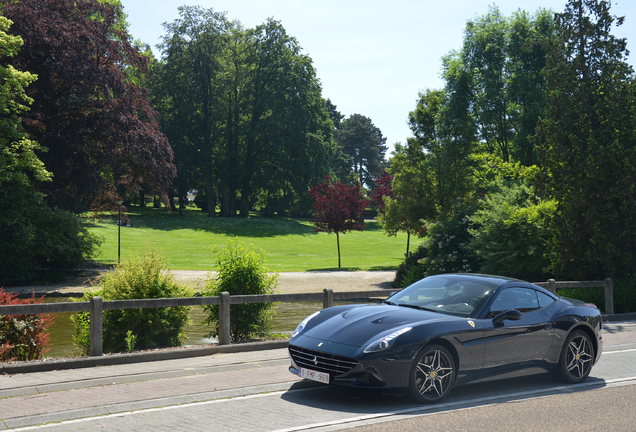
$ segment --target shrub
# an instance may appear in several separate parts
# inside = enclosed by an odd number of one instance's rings
[[[244,246],[239,244],[233,244],[224,249],[217,251],[218,267],[218,274],[208,280],[204,293],[208,296],[217,296],[221,293],[226,291],[233,295],[266,294],[273,294],[277,281],[277,275],[269,275],[262,264],[263,258],[262,253],[249,250]],[[273,303],[255,303],[251,304],[232,305],[230,310],[231,318],[230,332],[233,341],[242,342],[254,337],[260,337],[267,336],[273,317]],[[212,337],[218,335],[218,306],[210,306],[205,308],[209,314],[207,320],[208,324],[216,324],[211,333]]]
[[[0,361],[17,361],[36,360],[41,358],[48,350],[48,336],[47,329],[52,324],[53,319],[51,314],[22,314],[20,315],[12,315],[0,316]],[[34,296],[28,299],[19,299],[16,295],[6,292],[0,286],[0,305],[37,304],[43,302],[42,298],[37,298]]]
[[[12,246],[0,248],[0,284],[15,284],[31,282],[37,274],[36,269],[66,269],[75,267],[92,256],[101,241],[97,236],[90,234],[82,224],[79,217],[66,211],[24,201],[16,204],[14,208],[0,204],[0,244]]]
[[[626,276],[614,280],[614,311],[619,314],[622,313],[636,312],[636,276]],[[558,290],[559,296],[574,298],[587,302],[595,303],[601,310],[605,312],[605,305],[604,290],[599,287],[593,287],[589,288],[569,288]]]
[[[394,281],[392,286],[401,288],[409,285],[425,276],[425,270],[420,261],[426,256],[427,249],[423,246],[419,246],[415,252],[410,253],[398,267]]]
[[[472,227],[468,230],[472,236],[470,245],[482,262],[480,273],[499,274],[526,280],[544,280],[548,275],[550,260],[548,244],[549,231],[548,227],[556,208],[556,201],[538,201],[531,186],[500,181],[496,183],[498,190],[484,198],[479,209],[471,217]]]
[[[189,319],[189,307],[167,307],[165,308],[148,308],[105,311],[103,325],[103,344],[104,352],[118,352],[177,346],[182,345],[185,339],[184,329]],[[148,254],[137,257],[133,257],[115,267],[114,271],[101,278],[98,290],[86,293],[82,300],[86,301],[95,296],[100,296],[105,300],[142,299],[177,297],[186,297],[192,295],[189,289],[176,283],[169,274],[162,272],[163,261],[156,254]],[[84,353],[88,353],[90,345],[89,334],[89,313],[81,313],[71,316],[75,329],[74,342]]]

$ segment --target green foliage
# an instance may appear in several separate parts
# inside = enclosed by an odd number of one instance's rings
[[[0,244],[4,245],[0,250],[0,284],[16,284],[30,281],[36,277],[36,268],[67,268],[76,266],[93,254],[100,240],[88,233],[76,216],[58,209],[46,207],[43,203],[43,195],[36,190],[38,185],[49,180],[51,176],[36,153],[42,150],[38,144],[28,138],[21,128],[21,116],[25,114],[33,100],[26,95],[26,87],[36,79],[36,75],[18,71],[6,63],[5,57],[15,56],[22,43],[21,38],[6,33],[11,22],[0,16],[0,56],[4,62],[0,66],[0,151]]]
[[[111,310],[104,312],[103,333],[103,344],[104,352],[119,352],[177,346],[181,345],[185,339],[184,329],[189,319],[189,307],[176,307]],[[193,295],[189,289],[176,283],[169,274],[162,271],[164,264],[156,254],[153,253],[130,258],[100,279],[98,290],[86,293],[82,300],[86,301],[95,296],[100,296],[105,300],[143,299],[178,297],[187,297]],[[75,328],[74,343],[86,354],[90,348],[89,331],[89,313],[80,313],[72,316]]]
[[[416,251],[408,254],[398,268],[395,278],[392,285],[395,287],[405,287],[418,280],[426,276],[426,269],[422,266],[420,261],[426,256],[427,250],[426,248],[420,245]]]
[[[41,359],[47,350],[48,335],[47,330],[53,321],[52,315],[48,314],[23,314],[19,315],[8,315],[0,316],[0,361],[4,362],[9,361],[24,361]],[[0,305],[38,304],[44,301],[40,298],[19,299],[16,295],[6,292],[0,286]]]
[[[165,25],[167,32],[162,44],[163,60],[155,66],[155,77],[151,84],[163,128],[174,146],[179,175],[176,184],[180,197],[193,188],[205,193],[207,213],[214,214],[218,203],[222,216],[234,216],[238,210],[243,217],[256,205],[267,214],[282,213],[296,209],[306,197],[307,188],[331,170],[329,165],[337,151],[332,134],[333,125],[311,59],[302,53],[298,42],[288,34],[280,23],[271,19],[251,29],[245,29],[236,21],[231,22],[221,13],[195,6],[179,7],[179,18]]]
[[[384,156],[387,148],[385,144],[386,139],[378,128],[373,123],[371,119],[359,114],[354,114],[343,120],[337,130],[335,135],[336,141],[342,148],[344,152],[350,159],[352,164],[351,169],[355,174],[360,185],[374,186],[374,180],[381,175],[384,168]]]
[[[538,201],[530,186],[513,182],[507,184],[500,179],[497,183],[497,191],[486,196],[479,208],[471,217],[472,227],[468,230],[472,236],[470,246],[482,262],[480,272],[491,274],[500,274],[527,280],[542,280],[547,277],[550,260],[548,245],[548,227],[554,213],[556,203],[552,201]]]
[[[263,294],[273,294],[277,281],[277,274],[270,275],[262,264],[263,258],[262,254],[249,250],[244,246],[237,243],[216,251],[218,263],[218,274],[208,280],[204,293],[208,296],[217,296],[223,292],[228,292],[232,295]],[[268,335],[273,317],[273,303],[255,303],[230,306],[231,325],[230,330],[232,340],[236,342],[243,342],[255,337],[263,337]],[[210,335],[214,336],[218,335],[218,306],[205,307],[209,314],[207,321],[210,324],[216,323]]]
[[[541,162],[546,174],[544,179],[548,195],[558,202],[554,224],[554,235],[550,247],[554,252],[556,274],[559,278],[596,279],[612,276],[618,279],[633,274],[636,261],[636,154],[636,136],[633,125],[636,121],[636,89],[632,67],[627,62],[626,40],[612,35],[613,28],[624,21],[610,14],[611,2],[569,0],[563,13],[557,14],[557,42],[552,44],[547,69],[548,88],[547,113],[541,124],[540,137]]]

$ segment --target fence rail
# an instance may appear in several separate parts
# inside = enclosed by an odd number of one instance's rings
[[[99,356],[103,355],[103,310],[112,310],[171,307],[180,306],[196,306],[219,305],[219,335],[218,340],[220,345],[229,344],[231,340],[230,333],[230,305],[251,303],[276,302],[322,301],[324,308],[330,307],[338,300],[346,300],[380,298],[384,298],[394,291],[386,290],[379,290],[344,292],[335,292],[330,289],[324,289],[322,293],[278,294],[262,295],[231,295],[227,292],[223,292],[219,296],[209,297],[194,297],[120,300],[104,300],[100,297],[94,297],[84,302],[66,302],[39,304],[17,305],[0,305],[0,316],[9,315],[72,312],[90,312],[90,356]],[[537,282],[536,284],[556,293],[559,289],[569,288],[603,287],[605,291],[605,313],[610,314],[614,313],[613,300],[613,282],[610,277],[602,281],[557,281],[550,279],[545,282]]]

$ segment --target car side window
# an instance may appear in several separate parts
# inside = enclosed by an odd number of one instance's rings
[[[526,288],[508,288],[497,294],[491,306],[489,316],[493,317],[499,313],[508,310],[515,309],[521,312],[526,312],[539,309],[539,303],[536,292],[535,290]]]
[[[548,295],[538,291],[536,291],[540,308],[543,308],[554,302],[555,300],[554,298]]]

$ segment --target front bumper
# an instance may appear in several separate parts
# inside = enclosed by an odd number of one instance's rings
[[[289,369],[291,373],[300,376],[300,367],[321,372],[329,373],[329,382],[334,384],[343,386],[385,389],[392,388],[408,388],[412,361],[405,358],[397,358],[389,353],[375,353],[368,355],[349,357],[343,357],[337,352],[316,351],[298,345],[290,344],[289,348],[291,363]],[[339,370],[330,364],[325,364],[323,358],[335,359],[332,363],[340,359],[348,364],[347,368]],[[308,355],[304,358],[299,358],[297,349],[302,350]],[[307,358],[319,358],[313,362],[307,362]]]

